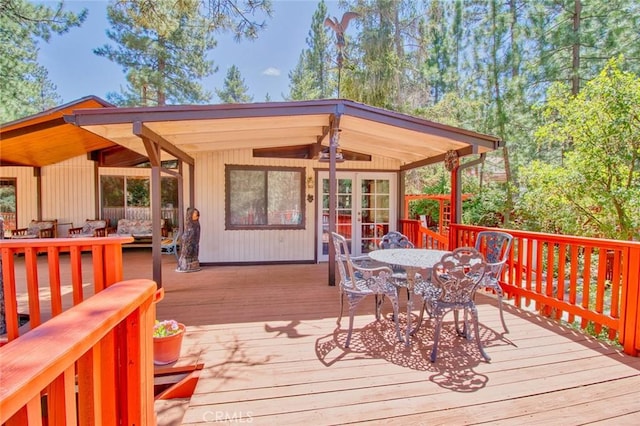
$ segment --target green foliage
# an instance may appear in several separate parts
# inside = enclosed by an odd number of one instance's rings
[[[324,0],[319,2],[317,9],[314,13],[309,34],[306,40],[307,48],[301,52],[298,62],[294,70],[289,73],[290,85],[290,93],[287,99],[294,100],[321,99],[330,97],[334,92],[337,83],[335,70],[330,71],[329,67],[331,54],[329,33],[330,29],[324,25],[324,21],[327,16],[327,8]]]
[[[612,59],[595,80],[590,81],[577,96],[571,96],[568,87],[556,85],[549,91],[547,104],[543,109],[545,124],[538,129],[536,136],[540,143],[552,146],[570,141],[572,149],[565,153],[562,164],[547,164],[535,162],[521,170],[523,191],[518,215],[530,225],[537,220],[544,231],[590,236],[598,236],[616,239],[640,238],[640,218],[637,213],[640,202],[640,117],[637,112],[640,108],[640,78],[633,74],[621,70],[622,59]]]
[[[37,63],[38,51],[38,44],[40,40],[48,41],[53,34],[62,34],[81,24],[87,16],[86,9],[78,14],[65,11],[62,1],[53,7],[43,4],[35,4],[21,0],[4,0],[0,8],[0,122],[5,122],[34,114],[57,105],[62,101],[55,91],[55,86],[49,81],[47,70]]]
[[[210,30],[200,16],[185,12],[181,15],[174,15],[179,22],[170,32],[163,26],[157,28],[140,26],[135,19],[135,14],[131,5],[126,7],[121,3],[107,6],[108,19],[112,26],[107,35],[116,45],[105,45],[93,51],[98,55],[122,65],[129,85],[118,93],[111,93],[107,96],[110,101],[120,106],[163,105],[170,103],[201,103],[209,101],[213,97],[211,93],[203,89],[199,81],[216,71],[211,61],[205,59],[206,53],[216,45]]]
[[[504,220],[504,214],[506,203],[506,192],[504,189],[504,184],[494,183],[484,186],[480,191],[479,187],[475,190],[468,189],[468,193],[475,194],[468,200],[464,201],[462,218],[464,223],[472,224],[480,226],[493,227],[499,227],[503,226]]]
[[[167,37],[183,25],[183,18],[202,20],[203,25],[211,31],[231,31],[237,40],[242,38],[255,39],[260,30],[266,27],[265,21],[255,20],[254,16],[262,14],[272,16],[271,0],[248,0],[244,1],[234,0],[115,0],[114,6],[126,12],[127,16],[136,27],[155,28],[160,36]]]
[[[232,65],[229,69],[226,77],[224,81],[224,88],[221,90],[216,89],[216,93],[222,103],[246,103],[252,101],[252,97],[248,95],[248,89],[244,82],[244,80],[241,76],[239,69],[236,65]]]

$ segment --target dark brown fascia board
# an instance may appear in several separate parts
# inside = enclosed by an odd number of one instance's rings
[[[345,114],[351,116],[392,126],[446,138],[454,140],[458,142],[481,146],[494,150],[502,146],[500,138],[463,129],[395,112],[372,107],[362,104],[350,103],[345,104]]]
[[[133,134],[144,139],[145,137],[158,144],[160,148],[176,158],[190,165],[195,165],[195,159],[180,149],[160,135],[149,128],[141,122],[133,122]]]
[[[315,144],[309,145],[299,145],[282,147],[266,148],[257,148],[253,149],[253,157],[260,158],[279,158],[302,159],[310,159],[314,157],[312,155]]]
[[[64,117],[67,122],[80,126],[131,123],[138,121],[145,122],[195,120],[241,118],[289,116],[325,114],[333,114],[336,110],[336,101],[328,102],[310,102],[266,103],[256,104],[229,104],[211,105],[129,108],[99,109],[82,109]]]

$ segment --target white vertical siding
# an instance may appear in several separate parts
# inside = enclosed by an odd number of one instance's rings
[[[30,221],[37,218],[37,180],[34,176],[34,168],[30,167],[3,167],[0,167],[0,176],[7,178],[16,178],[16,188],[17,192],[16,196],[17,210],[17,228],[24,228],[28,226]]]
[[[313,168],[303,160],[258,158],[252,158],[252,150],[235,150],[231,151],[196,154],[195,172],[196,206],[201,212],[200,262],[244,262],[275,261],[309,261],[314,259],[314,229],[313,220],[315,204],[304,201],[306,212],[306,225],[304,230],[225,230],[225,165],[261,165],[295,167],[306,167],[306,176],[314,176]]]
[[[60,224],[73,224],[73,226],[82,226],[86,219],[94,219],[96,215],[95,210],[96,195],[95,190],[95,178],[94,171],[95,163],[84,156],[80,156],[53,165],[42,168],[42,211],[43,219],[57,219]],[[69,225],[60,225],[59,237],[66,237],[66,229]]]
[[[200,262],[258,262],[281,261],[313,261],[315,253],[315,234],[316,188],[306,191],[314,194],[314,201],[310,203],[305,200],[305,228],[301,230],[269,230],[225,231],[225,165],[262,165],[286,167],[305,167],[306,176],[315,177],[314,169],[328,169],[328,164],[294,159],[254,158],[250,149],[219,152],[195,153],[195,207],[200,210],[201,218]],[[83,156],[43,168],[42,172],[43,206],[43,218],[55,218],[62,222],[73,222],[75,226],[81,225],[85,219],[95,217],[94,206],[99,193],[95,193],[94,164]],[[30,220],[37,217],[36,184],[32,167],[1,167],[0,174],[4,177],[18,177],[18,227],[26,227]],[[399,162],[387,159],[375,158],[370,162],[359,162],[349,161],[338,165],[339,169],[360,170],[398,170]],[[150,176],[150,168],[99,168],[99,175]],[[189,166],[184,166],[184,181],[185,211],[189,204]]]

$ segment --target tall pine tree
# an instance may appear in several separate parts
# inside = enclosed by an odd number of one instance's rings
[[[216,89],[216,93],[222,103],[247,103],[253,100],[252,96],[248,95],[248,88],[243,79],[237,66],[232,64],[228,71],[224,82],[224,86],[222,90]]]
[[[62,34],[74,27],[80,26],[87,16],[88,11],[84,10],[77,14],[65,10],[62,2],[53,7],[43,4],[35,4],[22,0],[3,0],[0,10],[0,122],[5,122],[40,112],[58,104],[62,101],[55,91],[55,87],[48,78],[47,70],[37,63],[39,41],[48,41],[53,34]]]
[[[287,99],[294,100],[319,99],[329,98],[335,93],[336,83],[336,71],[330,69],[332,51],[330,45],[330,36],[329,29],[324,26],[324,21],[327,16],[327,8],[324,0],[322,0],[313,15],[309,34],[306,40],[307,48],[301,52],[296,68],[289,73],[290,85],[290,93]]]

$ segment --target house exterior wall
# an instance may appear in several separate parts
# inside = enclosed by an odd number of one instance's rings
[[[306,189],[306,194],[314,194],[314,201],[310,203],[305,200],[305,228],[293,230],[225,230],[225,165],[259,165],[279,167],[304,167],[306,177],[315,177],[315,168],[328,169],[328,164],[305,160],[270,158],[253,158],[251,149],[192,154],[195,159],[195,206],[200,212],[200,220],[201,232],[199,258],[200,262],[207,263],[248,262],[311,261],[315,260],[315,250],[317,185],[312,189]],[[398,170],[400,164],[391,160],[375,160],[371,162],[347,162],[339,164],[338,168],[353,170]]]
[[[0,168],[0,176],[6,178],[16,178],[17,228],[23,228],[27,227],[30,221],[37,218],[37,180],[34,174],[34,168],[30,167],[12,167],[4,166]]]
[[[94,164],[83,155],[63,162],[41,168],[41,198],[42,220],[57,219],[59,226],[58,237],[66,237],[68,228],[72,226],[81,226],[87,218],[91,218],[95,215]],[[0,173],[2,177],[16,178],[17,198],[17,228],[27,227],[31,221],[38,218],[37,183],[33,167],[0,167]]]
[[[328,164],[299,159],[254,158],[250,149],[217,152],[191,153],[195,160],[195,199],[194,206],[200,210],[201,233],[199,259],[203,263],[268,262],[310,262],[315,260],[317,194],[316,169],[327,170]],[[310,204],[305,198],[305,229],[287,230],[225,230],[225,167],[227,165],[259,165],[279,167],[304,167],[306,177],[314,177],[314,189],[306,189],[306,194],[313,194],[314,200]],[[94,163],[84,156],[42,168],[42,203],[43,219],[57,219],[61,223],[68,222],[80,227],[86,220],[95,216],[95,202],[101,195],[94,190],[97,186],[94,171]],[[36,180],[31,167],[1,167],[0,174],[4,177],[16,177],[18,196],[18,227],[26,227],[31,220],[37,218]],[[370,162],[347,161],[338,165],[338,169],[361,170],[397,171],[400,165],[394,160],[375,158]],[[105,168],[98,169],[98,175],[150,176],[151,170],[147,168]],[[189,207],[189,167],[184,166],[183,171],[184,208]]]
[[[95,191],[95,162],[88,160],[86,156],[80,156],[42,168],[42,211],[43,219],[57,219],[59,226],[58,237],[66,237],[68,228],[73,226],[77,227],[83,225],[87,219],[96,219],[95,204],[97,195]]]

